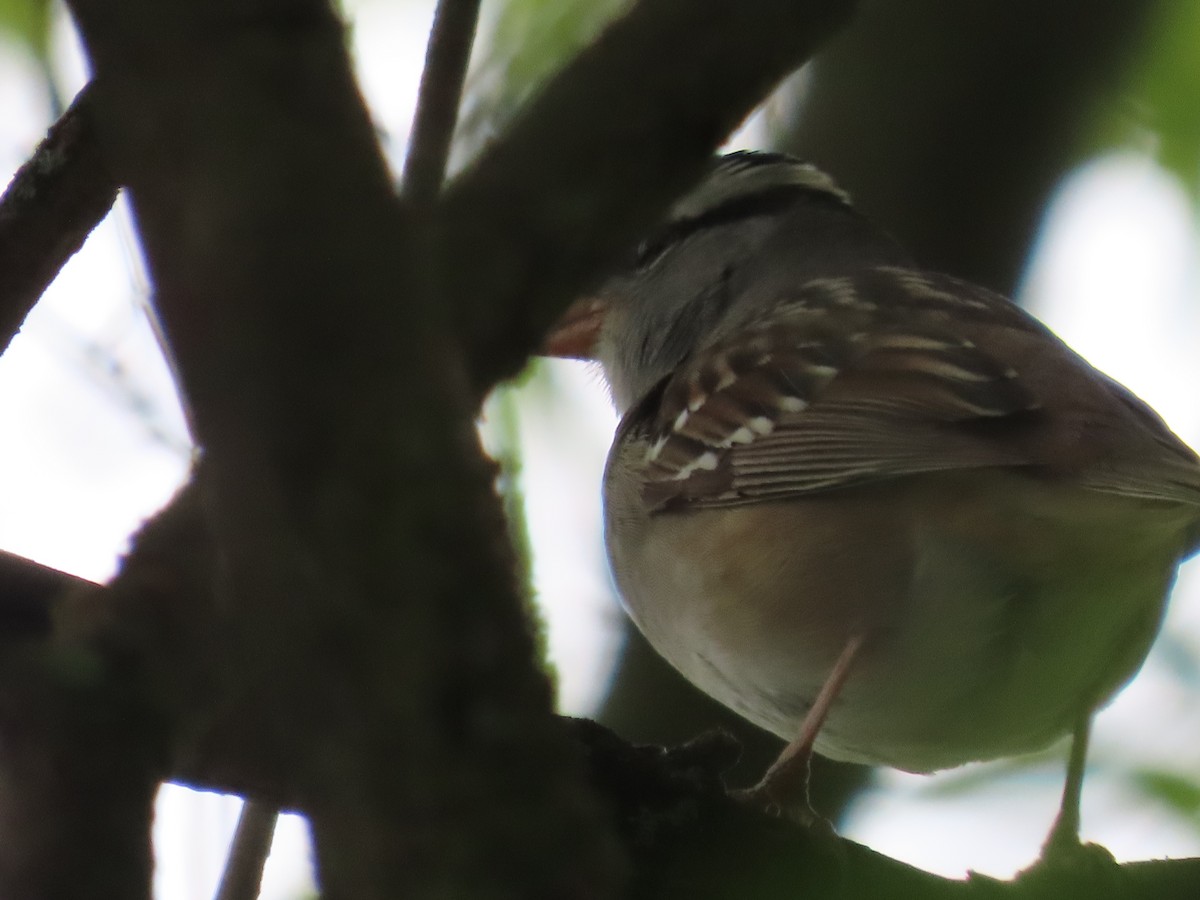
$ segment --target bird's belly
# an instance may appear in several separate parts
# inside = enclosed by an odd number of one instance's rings
[[[1009,509],[948,528],[902,503],[865,519],[843,495],[835,505],[805,500],[812,517],[798,516],[796,504],[694,513],[664,537],[653,522],[626,551],[649,555],[651,564],[616,568],[658,573],[651,585],[622,580],[619,587],[635,620],[657,650],[697,686],[753,722],[791,740],[849,636],[865,630],[869,640],[817,740],[817,751],[834,758],[925,771],[1037,749],[1069,730],[1082,714],[1107,699],[1135,673],[1154,638],[1180,550],[1173,535],[1083,521],[1064,539],[1062,525]],[[754,542],[754,532],[784,528],[796,535],[792,542]],[[717,546],[746,545],[746,553],[715,553]]]
[[[928,548],[915,570],[907,620],[874,636],[874,648],[847,686],[817,740],[818,751],[837,759],[927,771],[1040,749],[1072,729],[1084,715],[1109,699],[1139,668],[1157,632],[1175,560],[1163,560],[1150,580],[1130,574],[1130,567],[1099,564],[1092,571],[1067,578],[1005,579],[992,560],[980,560],[944,544]]]

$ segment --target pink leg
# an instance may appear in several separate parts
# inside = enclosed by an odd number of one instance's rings
[[[1092,714],[1090,710],[1079,719],[1074,729],[1063,794],[1057,818],[1042,848],[1043,857],[1067,853],[1079,849],[1080,807],[1081,790],[1084,778]]]
[[[814,743],[867,638],[866,632],[859,632],[850,637],[802,723],[799,734],[782,752],[758,784],[747,792],[746,797],[776,811],[798,811],[803,818],[812,814],[808,801],[808,771]]]

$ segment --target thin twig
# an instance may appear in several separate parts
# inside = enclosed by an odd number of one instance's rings
[[[18,170],[0,200],[0,354],[4,351],[35,303],[69,258],[81,247],[87,236],[104,217],[116,199],[117,185],[104,164],[97,137],[88,117],[90,85],[85,87],[36,149],[32,157]]]
[[[458,114],[465,77],[478,20],[480,0],[439,0],[432,26],[402,182],[402,194],[417,205],[429,204],[437,195],[444,180],[450,146]]]
[[[243,806],[231,844],[229,854],[215,900],[254,900],[259,896],[265,864],[269,854],[278,814],[278,808],[271,804],[248,799]]]

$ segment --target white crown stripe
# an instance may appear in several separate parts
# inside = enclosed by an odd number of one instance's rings
[[[731,154],[718,161],[714,169],[701,185],[671,207],[670,219],[678,221],[698,218],[730,201],[753,195],[766,190],[789,186],[803,187],[828,194],[844,203],[849,203],[849,198],[828,175],[811,165],[781,156],[759,155],[753,157]]]

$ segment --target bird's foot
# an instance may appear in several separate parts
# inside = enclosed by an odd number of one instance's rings
[[[809,832],[815,837],[836,839],[837,835],[832,823],[814,810],[806,798],[790,798],[784,797],[769,789],[763,783],[752,788],[731,790],[728,795],[742,806],[762,812],[769,816],[783,820],[799,826]]]
[[[1073,884],[1094,882],[1100,884],[1110,882],[1113,870],[1119,866],[1110,851],[1098,844],[1081,842],[1076,835],[1053,832],[1043,845],[1038,861],[1018,874],[1019,881],[1041,881],[1050,883],[1066,880]]]

